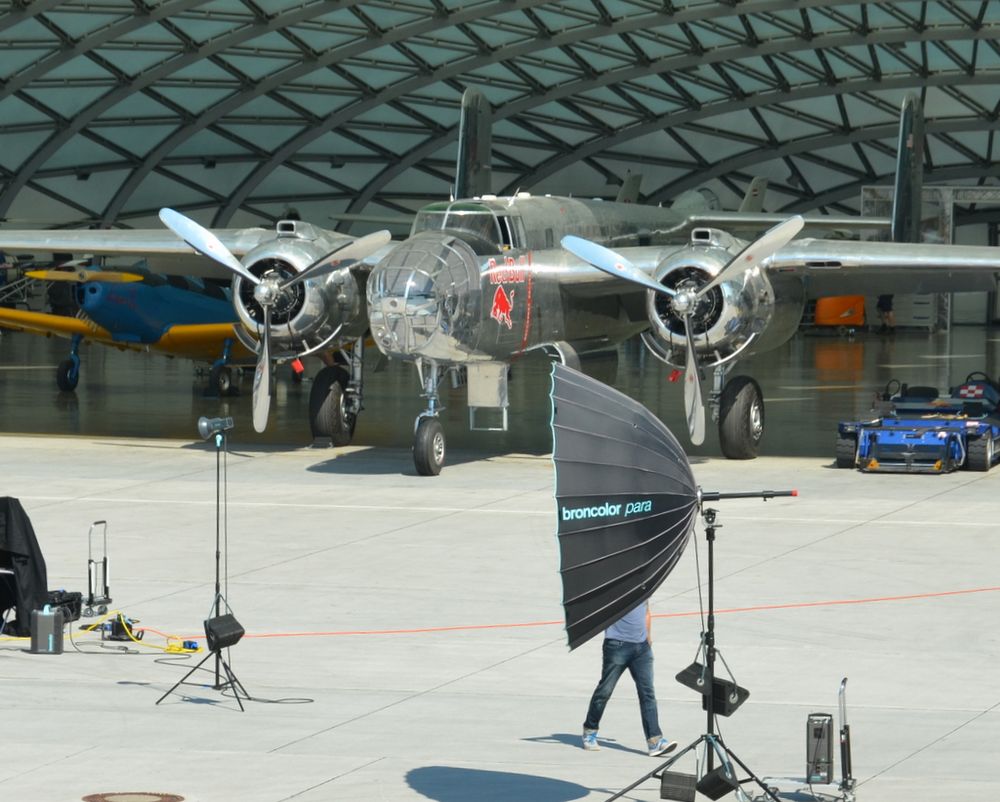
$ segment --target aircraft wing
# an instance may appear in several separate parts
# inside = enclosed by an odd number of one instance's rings
[[[71,337],[79,334],[85,339],[127,347],[128,344],[115,342],[110,332],[88,320],[74,317],[0,307],[0,327],[41,335]]]
[[[790,215],[758,212],[700,212],[689,215],[680,223],[671,229],[669,233],[683,233],[699,227],[717,228],[740,235],[756,232],[762,232],[788,219]],[[804,231],[842,231],[846,234],[855,234],[863,232],[889,232],[891,225],[890,218],[875,217],[819,215],[815,216],[802,216],[805,222]]]
[[[215,361],[222,353],[224,344],[227,339],[232,341],[230,356],[230,363],[244,362],[252,365],[256,358],[255,354],[244,347],[234,333],[232,323],[215,323],[213,324],[196,324],[174,325],[167,329],[158,342],[150,347],[155,350],[171,355],[206,361]]]
[[[168,228],[148,230],[133,229],[81,230],[0,230],[0,250],[8,254],[30,253],[34,255],[56,253],[82,255],[145,257],[150,270],[165,274],[207,276],[219,278],[229,278],[231,274],[223,267],[197,253]],[[212,231],[231,252],[239,256],[246,253],[266,238],[273,236],[273,231],[261,228],[221,229]]]
[[[901,293],[921,293],[992,290],[996,288],[996,277],[1000,272],[1000,247],[812,239],[792,240],[767,261],[768,272],[795,273],[803,278],[809,297],[854,294],[871,295]]]
[[[85,340],[116,347],[122,350],[155,351],[168,355],[212,362],[221,356],[226,339],[232,341],[230,362],[240,362],[253,363],[255,355],[246,349],[235,336],[232,323],[174,325],[168,328],[157,342],[148,344],[135,341],[116,339],[109,331],[87,319],[0,307],[0,327],[40,335],[70,337],[80,335]]]

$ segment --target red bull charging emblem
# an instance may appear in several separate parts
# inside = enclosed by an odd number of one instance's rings
[[[511,312],[513,308],[514,291],[512,289],[509,294],[504,290],[503,286],[498,286],[494,295],[491,310],[490,317],[498,322],[498,324],[505,325],[508,329],[512,329],[512,325]]]

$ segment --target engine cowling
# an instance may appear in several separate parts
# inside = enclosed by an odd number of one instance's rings
[[[719,284],[699,299],[694,299],[695,293],[708,283],[743,250],[745,243],[724,232],[712,229],[694,229],[689,247],[674,252],[659,263],[654,273],[655,279],[678,294],[673,297],[653,292],[648,292],[647,311],[652,328],[643,339],[654,353],[669,364],[682,369],[685,365],[687,345],[684,319],[690,322],[700,365],[710,367],[775,347],[790,338],[799,326],[804,304],[804,293],[800,280],[794,276],[769,277],[765,270],[755,267]],[[684,311],[688,304],[694,305],[686,319]]]
[[[348,266],[277,292],[271,310],[270,334],[276,351],[300,354],[321,347],[331,347],[363,334],[367,327],[363,287]],[[265,281],[257,286],[238,276],[233,279],[232,292],[235,311],[245,329],[259,339],[264,318],[258,295],[269,290],[267,278],[286,279],[301,272],[335,248],[338,243],[307,224],[282,222],[275,239],[263,243],[246,254],[242,261],[246,269]]]

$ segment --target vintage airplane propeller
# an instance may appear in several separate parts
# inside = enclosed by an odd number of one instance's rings
[[[271,328],[272,308],[279,300],[284,292],[303,282],[323,276],[339,268],[343,262],[361,260],[386,245],[392,237],[388,231],[381,230],[344,243],[314,261],[303,270],[291,276],[283,277],[275,272],[266,273],[260,277],[255,275],[210,231],[175,210],[164,208],[158,213],[161,221],[196,251],[215,260],[253,285],[253,297],[263,310],[263,324],[258,331],[259,339],[258,358],[253,387],[253,427],[258,432],[265,431],[270,405],[271,370]]]
[[[683,321],[686,343],[684,390],[685,413],[691,442],[695,445],[703,444],[705,435],[705,413],[698,368],[698,358],[694,336],[692,318],[701,300],[720,283],[733,280],[759,266],[800,232],[804,224],[802,216],[793,216],[770,229],[738,253],[708,282],[698,288],[688,287],[673,289],[654,280],[622,255],[596,243],[571,235],[561,238],[562,247],[582,260],[611,275],[619,277],[669,297],[673,312]]]

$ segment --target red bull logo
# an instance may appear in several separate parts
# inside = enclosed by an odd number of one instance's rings
[[[513,306],[514,291],[511,290],[509,296],[502,286],[498,286],[496,290],[493,299],[490,317],[498,322],[498,324],[505,325],[508,329],[512,329],[512,324],[511,313]]]

